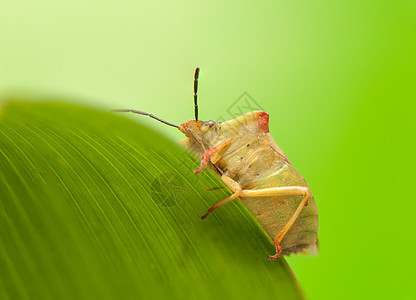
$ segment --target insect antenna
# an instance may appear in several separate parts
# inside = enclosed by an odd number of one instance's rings
[[[198,86],[199,70],[200,70],[198,66],[195,71],[194,78],[194,104],[195,116],[195,120],[198,121],[198,111],[197,96]]]
[[[142,115],[148,116],[167,125],[181,129],[181,127],[177,125],[170,123],[151,114],[137,110],[133,109],[113,109],[110,111],[119,112],[130,112]]]

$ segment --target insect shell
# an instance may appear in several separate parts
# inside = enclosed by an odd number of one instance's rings
[[[199,173],[207,166],[217,173],[232,192],[229,197],[214,204],[201,219],[205,219],[214,210],[237,198],[241,200],[255,217],[264,230],[274,242],[276,247],[276,254],[268,257],[272,260],[276,259],[282,254],[298,253],[302,252],[316,255],[318,248],[318,214],[315,202],[309,187],[304,179],[291,164],[283,151],[276,143],[269,132],[269,114],[263,111],[253,111],[231,120],[218,123],[214,121],[198,121],[197,91],[198,85],[199,68],[197,67],[194,78],[194,91],[195,119],[184,123],[178,126],[160,119],[150,114],[135,110],[123,109],[115,111],[129,111],[152,117],[170,126],[177,127],[187,138],[179,142],[202,159],[200,167],[195,173]]]

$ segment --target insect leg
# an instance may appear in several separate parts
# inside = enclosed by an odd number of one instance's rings
[[[207,149],[202,155],[200,168],[193,172],[196,174],[200,173],[206,166],[208,162],[209,161],[210,161],[214,164],[220,160],[222,156],[223,156],[230,146],[232,142],[231,139],[227,138],[227,139],[214,147],[215,148]]]
[[[205,219],[208,215],[216,209],[226,204],[239,197],[242,191],[242,190],[239,184],[235,181],[229,177],[225,175],[224,174],[221,178],[234,193],[230,196],[223,200],[216,202],[208,211],[205,215],[201,216],[201,219]]]
[[[218,186],[220,187],[215,187],[208,189],[205,190],[207,191],[213,191],[225,188],[222,186]]]
[[[235,192],[230,196],[225,199],[222,200],[217,202],[209,208],[207,213],[200,217],[201,219],[205,219],[208,215],[216,209],[234,200],[239,197],[239,192]]]
[[[289,186],[287,187],[282,187],[270,188],[254,190],[242,190],[240,197],[261,197],[268,196],[291,195],[299,195],[303,196],[301,201],[296,210],[290,219],[280,232],[274,239],[274,242],[276,246],[276,254],[268,257],[272,260],[277,259],[280,255],[282,250],[280,244],[283,239],[291,227],[295,222],[302,210],[307,204],[310,194],[309,188],[300,186]]]

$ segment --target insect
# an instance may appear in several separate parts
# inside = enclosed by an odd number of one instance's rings
[[[318,249],[318,213],[312,193],[307,183],[292,165],[285,154],[269,133],[269,114],[263,111],[253,111],[228,121],[217,123],[213,120],[205,121],[199,121],[198,116],[197,92],[198,88],[199,68],[196,68],[194,76],[194,105],[195,119],[185,122],[179,126],[165,121],[151,114],[132,109],[117,109],[112,111],[129,112],[148,116],[170,126],[175,127],[185,134],[186,138],[180,143],[201,158],[200,167],[193,173],[198,174],[207,166],[217,173],[232,192],[230,196],[214,204],[201,219],[205,218],[216,209],[238,198],[246,205],[275,244],[277,253],[268,257],[272,260],[277,259],[280,255],[301,252],[316,253]]]

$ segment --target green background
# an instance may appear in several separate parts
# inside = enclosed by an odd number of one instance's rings
[[[287,260],[309,299],[391,298],[412,299],[416,294],[413,275],[416,266],[414,255],[415,161],[414,157],[416,80],[416,3],[409,1],[237,1],[230,2],[214,1],[148,1],[26,1],[2,2],[0,13],[0,90],[3,94],[36,92],[88,99],[83,104],[104,109],[126,107],[148,111],[173,123],[181,123],[193,117],[192,92],[192,77],[195,66],[201,67],[200,84],[200,119],[230,118],[227,109],[246,91],[265,110],[270,113],[270,131],[291,161],[307,180],[315,196],[320,216],[320,255],[315,257],[291,256]],[[137,119],[174,140],[181,138],[180,133],[159,123],[132,115],[128,116]]]

